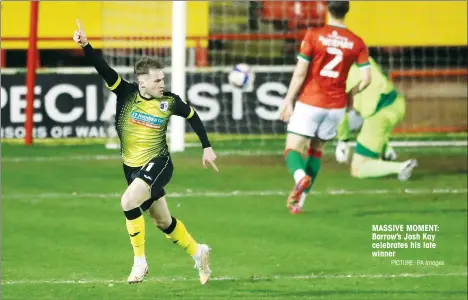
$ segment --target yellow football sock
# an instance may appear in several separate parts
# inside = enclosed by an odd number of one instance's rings
[[[138,218],[131,220],[126,219],[126,225],[130,238],[131,243],[133,247],[134,252],[134,256],[138,257],[145,256],[145,223],[143,215],[140,215]]]
[[[192,256],[196,254],[197,248],[197,242],[195,241],[187,230],[184,224],[179,220],[172,218],[172,223],[168,229],[164,230],[164,233],[166,233],[166,237],[172,240],[176,244],[185,249],[188,254]]]

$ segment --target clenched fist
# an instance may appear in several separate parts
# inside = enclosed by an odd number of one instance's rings
[[[79,46],[84,47],[88,44],[88,42],[87,37],[81,25],[79,20],[75,21],[77,22],[78,30],[77,29],[74,33],[73,39]]]

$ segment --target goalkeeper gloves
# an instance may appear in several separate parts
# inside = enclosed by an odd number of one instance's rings
[[[343,141],[338,141],[335,153],[335,156],[338,163],[348,163],[349,157],[349,146],[347,142]]]
[[[389,146],[388,145],[384,154],[383,160],[390,161],[395,161],[397,159],[397,155],[393,148]]]

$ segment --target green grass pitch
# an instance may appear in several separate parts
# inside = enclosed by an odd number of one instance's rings
[[[396,149],[401,159],[416,157],[420,165],[409,182],[398,182],[395,177],[359,181],[350,177],[346,166],[334,163],[333,146],[328,146],[322,165],[322,170],[305,205],[305,214],[291,216],[285,206],[285,199],[293,183],[281,156],[283,140],[257,144],[248,142],[232,145],[226,142],[213,143],[219,155],[217,162],[220,172],[202,168],[200,148],[189,148],[184,154],[174,154],[175,174],[167,188],[169,205],[173,215],[180,218],[198,241],[207,243],[213,248],[211,264],[214,279],[205,286],[201,286],[191,258],[181,249],[171,243],[147,220],[147,255],[150,273],[142,284],[130,285],[125,282],[131,267],[133,256],[120,206],[120,195],[126,188],[118,152],[104,149],[103,145],[38,145],[27,148],[21,145],[2,144],[2,254],[1,299],[308,299],[467,299],[467,148],[426,148]],[[372,257],[372,228],[373,224],[434,224],[439,226],[435,240],[436,248],[396,249],[396,257]],[[391,260],[441,261],[444,265],[397,265]],[[252,151],[242,155],[239,149]]]

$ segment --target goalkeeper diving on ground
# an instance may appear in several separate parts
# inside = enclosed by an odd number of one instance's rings
[[[374,59],[370,58],[372,77],[372,82],[365,90],[351,98],[348,104],[349,113],[345,114],[338,127],[337,137],[338,141],[335,153],[338,163],[348,163],[350,154],[349,147],[350,136],[352,131],[359,131],[354,152],[351,163],[351,176],[358,178],[364,178],[381,177],[393,174],[397,174],[399,180],[404,181],[409,179],[413,170],[417,165],[417,161],[413,159],[402,162],[389,161],[396,160],[396,154],[389,144],[390,134],[397,124],[403,120],[405,113],[405,98],[397,92],[392,83],[384,74]],[[361,74],[357,66],[353,66],[349,72],[346,85],[348,90],[361,80]]]
[[[148,212],[156,227],[160,229],[170,241],[184,249],[194,260],[202,285],[207,282],[211,274],[208,261],[211,249],[205,244],[198,244],[180,220],[171,215],[165,199],[165,187],[169,182],[174,170],[166,139],[166,134],[169,121],[172,115],[186,118],[201,142],[203,150],[202,162],[205,167],[207,162],[217,171],[215,163],[216,156],[209,142],[204,126],[197,113],[177,95],[170,92],[165,92],[163,65],[154,57],[142,57],[136,63],[133,69],[138,82],[131,83],[125,80],[113,69],[106,62],[101,55],[92,48],[78,20],[78,28],[74,34],[73,40],[83,49],[85,56],[93,65],[108,87],[117,97],[116,117],[115,124],[120,141],[124,175],[128,186],[121,198],[121,207],[125,216],[126,226],[134,253],[134,262],[128,279],[128,283],[135,283],[142,282],[148,271],[145,249],[145,220],[141,212]]]

